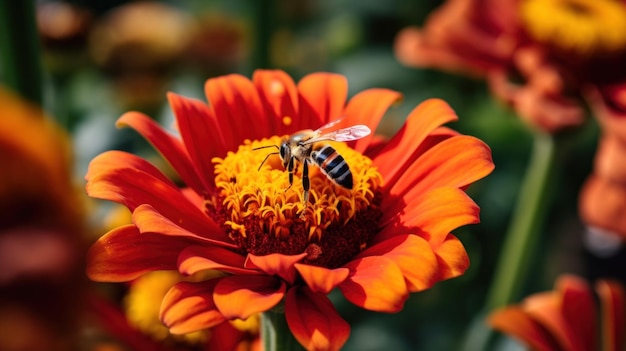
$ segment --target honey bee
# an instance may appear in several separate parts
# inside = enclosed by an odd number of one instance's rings
[[[366,125],[356,125],[335,130],[330,130],[343,120],[339,119],[324,125],[316,130],[307,129],[294,133],[283,141],[280,146],[272,145],[259,147],[252,150],[274,147],[278,150],[267,155],[259,167],[259,170],[271,155],[279,155],[284,167],[288,172],[290,188],[293,184],[293,176],[298,162],[302,163],[303,204],[308,203],[310,186],[308,171],[309,164],[318,166],[324,175],[335,184],[347,189],[353,189],[353,178],[349,167],[344,158],[330,145],[320,142],[327,141],[351,141],[363,138],[372,132]]]

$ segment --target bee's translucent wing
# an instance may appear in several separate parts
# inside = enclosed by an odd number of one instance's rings
[[[343,116],[322,126],[315,131],[316,133],[320,134],[324,134],[323,130],[327,130],[340,123],[345,117],[346,116]]]
[[[357,125],[346,128],[340,129],[338,130],[322,134],[307,140],[304,143],[305,145],[325,140],[342,141],[351,141],[359,139],[364,137],[370,134],[371,130],[367,126],[363,125]],[[321,131],[321,128],[317,131],[316,132]]]

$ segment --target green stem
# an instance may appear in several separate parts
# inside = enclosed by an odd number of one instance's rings
[[[34,1],[30,0],[13,1],[9,0],[0,0],[0,74],[5,85],[14,90],[22,96],[39,105],[43,104],[43,71],[40,53],[40,41],[35,19],[35,10]]]
[[[259,68],[271,68],[270,49],[270,44],[274,20],[273,15],[275,13],[274,2],[273,0],[255,0],[255,30],[253,62],[252,70]]]
[[[556,166],[557,147],[555,139],[550,135],[536,133],[534,139],[533,150],[528,168],[520,191],[518,200],[499,260],[496,266],[496,273],[488,295],[486,306],[488,311],[516,301],[522,285],[528,280],[528,270],[533,258],[533,249],[541,231],[549,206],[548,194]]]
[[[282,312],[267,311],[261,314],[261,335],[263,346],[265,351],[280,351],[303,350],[299,343],[294,338],[287,324],[285,316]]]

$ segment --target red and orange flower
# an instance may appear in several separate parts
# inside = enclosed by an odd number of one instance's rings
[[[245,319],[254,314],[283,308],[288,325],[297,340],[308,349],[339,349],[348,338],[350,329],[325,295],[337,287],[349,301],[365,309],[384,312],[399,312],[410,293],[427,289],[439,281],[462,275],[470,262],[462,243],[450,231],[460,226],[478,222],[479,207],[463,192],[467,186],[493,171],[490,149],[481,140],[459,134],[441,125],[458,119],[447,103],[433,98],[419,105],[410,114],[404,127],[386,143],[369,136],[346,144],[336,142],[332,144],[350,166],[354,185],[352,191],[334,185],[317,167],[310,169],[310,201],[304,205],[300,172],[296,170],[292,187],[279,157],[273,155],[260,167],[270,150],[252,150],[261,146],[278,145],[284,136],[342,118],[341,126],[364,124],[375,130],[386,110],[402,96],[388,89],[368,89],[352,97],[346,105],[347,81],[343,76],[323,72],[306,76],[297,85],[284,71],[255,71],[252,81],[238,74],[209,79],[204,87],[210,104],[169,93],[169,101],[175,113],[179,137],[169,133],[144,114],[129,111],[118,120],[119,126],[130,126],[149,140],[176,170],[185,187],[180,187],[144,159],[122,151],[108,151],[93,159],[87,174],[87,192],[93,197],[119,202],[133,211],[133,224],[111,230],[94,244],[88,255],[88,275],[97,281],[127,281],[154,270],[176,270],[187,276],[204,270],[221,270],[224,276],[200,282],[180,282],[173,287],[162,301],[161,318],[173,333],[184,333],[218,325],[227,320]]]
[[[623,286],[613,281],[599,280],[595,287],[600,306],[596,306],[596,299],[592,289],[583,279],[570,275],[563,275],[556,281],[555,290],[536,294],[526,298],[521,305],[505,307],[492,313],[489,317],[489,324],[496,329],[520,340],[533,349],[539,351],[551,351],[568,350],[591,351],[595,350],[612,351],[623,350],[626,345],[624,335],[626,312],[626,293]]]

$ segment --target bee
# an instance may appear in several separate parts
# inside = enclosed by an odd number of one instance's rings
[[[293,175],[297,166],[297,162],[302,163],[303,204],[308,203],[310,186],[308,171],[309,164],[319,167],[323,174],[335,184],[347,189],[353,189],[353,178],[349,167],[345,160],[331,145],[322,143],[324,141],[351,141],[363,138],[370,134],[371,130],[366,125],[356,125],[340,129],[330,130],[343,120],[339,119],[324,125],[316,130],[307,129],[295,133],[285,139],[280,146],[275,145],[261,146],[252,150],[274,147],[278,150],[267,155],[259,167],[259,170],[270,156],[278,154],[289,177],[289,187],[293,186]]]

